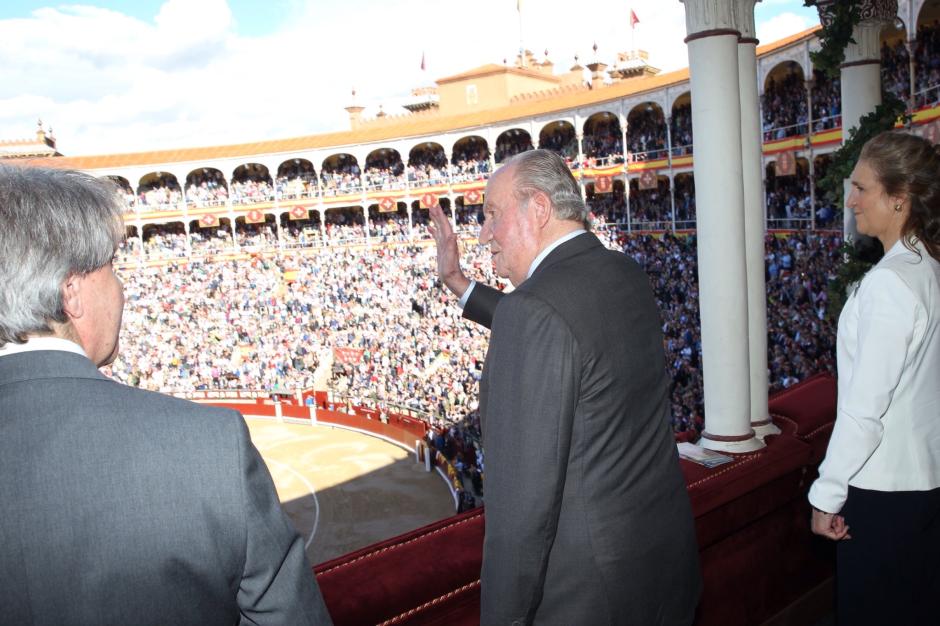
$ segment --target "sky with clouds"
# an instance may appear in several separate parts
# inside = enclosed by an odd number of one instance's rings
[[[592,0],[589,11],[572,13],[570,0],[521,0],[521,29],[516,0],[350,0],[344,3],[333,0],[87,0],[82,4],[53,4],[47,1],[20,0],[0,3],[0,139],[28,138],[35,132],[37,117],[53,127],[60,151],[68,155],[113,153],[254,141],[346,129],[353,87],[361,105],[383,104],[388,112],[415,87],[432,85],[435,79],[516,56],[521,41],[540,56],[546,49],[558,68],[571,66],[577,53],[582,63],[594,60],[593,43],[602,61],[631,48],[630,9],[640,18],[634,34],[636,47],[649,51],[651,64],[667,71],[687,66],[684,8],[678,0]],[[804,8],[802,0],[762,0],[756,7],[757,37],[765,44],[819,23],[814,9]],[[427,71],[420,69],[423,54]]]

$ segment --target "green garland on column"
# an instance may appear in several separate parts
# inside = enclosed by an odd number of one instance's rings
[[[861,119],[857,127],[850,129],[848,138],[840,149],[833,153],[827,174],[817,182],[826,200],[836,206],[844,206],[844,190],[843,181],[849,177],[859,157],[863,145],[871,138],[884,131],[893,129],[899,120],[906,124],[910,119],[906,104],[892,93],[883,91],[881,104]],[[841,66],[845,59],[845,48],[850,43],[855,43],[852,34],[855,26],[861,21],[861,0],[804,0],[804,6],[815,7],[830,18],[819,33],[821,49],[810,54],[814,67],[833,78],[840,78]],[[847,298],[849,291],[883,255],[880,242],[866,237],[859,237],[857,241],[845,242],[840,249],[843,261],[837,269],[836,277],[830,281],[828,290],[829,304],[827,308],[830,319],[837,319]]]
[[[882,91],[882,102],[874,110],[861,118],[858,126],[849,130],[849,137],[838,150],[831,154],[831,161],[825,176],[818,181],[818,185],[824,193],[825,199],[836,206],[844,206],[844,192],[843,181],[849,178],[859,157],[863,145],[869,140],[880,133],[894,128],[899,121],[905,125],[911,118],[907,111],[907,104],[889,91]]]
[[[845,58],[845,49],[848,43],[856,43],[852,37],[854,27],[861,21],[861,0],[804,0],[804,7],[815,7],[820,14],[824,13],[831,17],[829,24],[824,25],[819,35],[821,46],[819,51],[810,53],[811,60],[816,69],[824,72],[832,78],[838,78],[840,74],[840,67]]]

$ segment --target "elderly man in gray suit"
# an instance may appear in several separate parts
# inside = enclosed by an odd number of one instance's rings
[[[515,156],[491,177],[486,190],[480,243],[489,246],[497,274],[510,280],[516,289],[507,295],[468,280],[459,268],[457,239],[439,207],[431,212],[441,278],[460,297],[465,316],[492,329],[480,386],[481,415],[486,465],[486,524],[481,585],[481,623],[486,624],[684,625],[692,622],[701,584],[693,519],[670,425],[669,381],[666,373],[659,313],[647,277],[632,259],[606,248],[588,229],[588,214],[577,183],[563,161],[553,153],[540,149]]]
[[[125,232],[114,188],[79,172],[0,166],[0,525],[0,623],[21,625],[330,624],[330,619],[305,556],[303,543],[282,511],[268,471],[251,442],[244,421],[237,412],[210,408],[118,384],[97,371],[116,357],[124,302],[122,285],[112,270],[112,257]]]

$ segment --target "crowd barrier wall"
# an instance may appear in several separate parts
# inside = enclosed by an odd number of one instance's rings
[[[431,430],[431,426],[422,420],[410,416],[394,413],[381,413],[376,409],[363,406],[352,406],[351,413],[301,404],[290,400],[279,402],[270,399],[269,395],[265,397],[218,397],[223,392],[213,392],[214,397],[186,394],[193,400],[203,404],[236,410],[246,416],[265,417],[312,424],[334,425],[372,434],[400,445],[410,451],[414,451],[416,441],[425,441],[427,433]],[[237,393],[243,394],[247,392],[232,392],[233,396]]]

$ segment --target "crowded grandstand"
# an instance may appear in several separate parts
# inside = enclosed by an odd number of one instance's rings
[[[607,246],[634,258],[647,271],[659,302],[672,387],[672,428],[694,441],[704,426],[698,286],[691,93],[672,98],[633,96],[628,105],[599,102],[575,125],[566,120],[547,122],[539,131],[534,123],[493,125],[492,132],[465,134],[450,145],[432,136],[406,150],[401,141],[370,143],[367,150],[326,150],[321,164],[302,156],[261,155],[226,174],[209,160],[180,177],[169,167],[143,174],[138,183],[101,165],[91,169],[115,182],[125,202],[127,238],[116,258],[127,296],[121,355],[110,369],[115,379],[144,388],[185,394],[202,390],[248,390],[285,393],[327,387],[335,404],[411,411],[461,441],[479,442],[478,384],[489,334],[461,319],[459,306],[438,284],[426,208],[438,201],[453,221],[462,240],[463,262],[477,280],[507,288],[494,275],[488,251],[477,245],[484,181],[506,158],[538,146],[559,153],[581,180],[596,230]],[[784,389],[818,372],[833,372],[835,331],[826,291],[840,261],[842,211],[817,187],[841,138],[840,81],[814,69],[808,76],[788,51],[814,41],[809,31],[762,52],[769,65],[760,88],[764,147],[769,390]],[[909,102],[912,111],[933,110],[940,100],[940,24],[935,20],[919,27],[912,68],[903,32],[887,33],[881,50],[884,89]],[[478,444],[462,463],[468,472],[483,468]],[[794,156],[791,167],[782,166],[784,153]],[[376,120],[377,133],[391,122]]]

